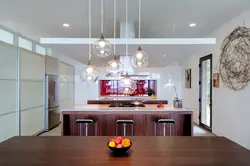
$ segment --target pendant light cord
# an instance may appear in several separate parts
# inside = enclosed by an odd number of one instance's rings
[[[103,35],[104,31],[104,4],[103,0],[101,0],[101,32]]]
[[[91,56],[91,45],[90,41],[91,37],[91,6],[92,8],[91,4],[91,0],[89,0],[89,12],[88,10],[89,14],[88,12],[89,16],[88,20],[89,24],[89,49],[88,47],[89,51],[88,49],[89,53],[89,62],[90,64]]]
[[[114,0],[114,40],[116,37],[116,0]],[[114,56],[116,52],[116,46],[114,41]]]
[[[126,0],[126,40],[128,36],[128,0]],[[126,55],[128,58],[128,45],[126,42]],[[129,61],[128,60],[128,64],[127,67],[129,65]],[[128,74],[128,70],[127,68],[127,72]]]
[[[138,9],[139,13],[139,40],[141,37],[141,0],[139,0],[139,11]]]
[[[175,37],[176,31],[176,24],[174,22],[173,27],[173,39]]]

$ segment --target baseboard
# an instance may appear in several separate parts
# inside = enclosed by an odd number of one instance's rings
[[[62,123],[60,121],[60,123],[56,125],[49,130],[48,131],[44,130],[40,132],[39,131],[36,135],[35,133],[35,136],[40,136],[42,134],[50,131],[57,127]]]
[[[31,136],[38,136],[46,132],[45,130],[42,130],[33,135]]]

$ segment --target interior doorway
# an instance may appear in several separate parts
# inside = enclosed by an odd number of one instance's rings
[[[212,131],[212,54],[211,54],[204,57],[200,58],[199,69],[199,76],[200,74],[199,81],[199,125],[204,128],[209,129],[207,130]]]

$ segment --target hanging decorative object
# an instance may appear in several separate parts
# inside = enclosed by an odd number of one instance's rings
[[[119,88],[119,92],[126,95],[129,95],[134,93],[136,89],[136,84],[134,80],[130,77],[128,76],[128,72],[120,81]]]
[[[221,77],[223,82],[227,87],[236,91],[244,89],[247,85],[250,80],[250,29],[245,27],[238,27],[227,37],[224,40],[221,49],[222,51],[220,57],[220,64],[219,69]]]
[[[140,45],[138,48],[138,49],[134,55],[132,55],[131,60],[131,64],[135,67],[146,67],[148,64],[148,56],[142,49]]]
[[[93,65],[90,64],[91,58],[92,57],[91,54],[91,44],[89,44],[89,58],[88,65],[85,67],[83,69],[80,74],[80,79],[81,77],[82,81],[87,82],[96,82],[98,78],[98,73],[96,69]],[[89,38],[91,38],[91,0],[89,0]]]
[[[118,87],[119,92],[126,95],[133,94],[135,92],[136,88],[136,84],[134,80],[128,76],[128,71],[125,76],[126,77],[124,77],[120,80],[119,89]],[[128,0],[126,0],[126,39],[127,37],[127,31],[128,27],[127,29],[128,23]],[[128,56],[128,46],[126,43],[126,56]]]
[[[89,59],[88,65],[81,71],[80,76],[82,80],[82,81],[87,82],[96,82],[98,79],[98,73],[94,65],[93,67],[90,63],[90,61]]]
[[[118,60],[117,61],[117,57],[115,55],[114,58],[110,61],[108,63],[106,67],[105,68],[106,75],[112,77],[118,77],[122,75],[123,73],[124,67],[122,63]]]
[[[122,75],[123,73],[124,68],[123,64],[119,61],[115,55],[116,50],[115,43],[114,46],[114,58],[110,61],[108,63],[105,69],[106,75],[106,76],[111,77],[118,77]],[[116,36],[116,0],[114,0],[114,40]]]
[[[104,15],[104,7],[103,0],[101,0],[101,35],[100,39],[96,41],[93,45],[93,51],[96,56],[102,57],[106,57],[110,55],[111,53],[111,45],[106,39],[105,41],[104,32],[104,22],[103,24],[104,17],[103,19]]]
[[[142,49],[140,45],[139,46],[137,50],[133,56],[132,54],[131,60],[131,64],[135,67],[146,67],[148,64],[148,56]],[[141,38],[140,34],[141,36],[141,0],[139,0],[139,10],[138,8],[139,14],[139,29],[138,27],[139,33],[138,33],[139,35],[139,39]]]

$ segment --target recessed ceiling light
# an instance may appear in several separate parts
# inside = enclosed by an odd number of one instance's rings
[[[166,55],[164,55],[162,56],[166,57]]]
[[[65,23],[64,22],[63,27],[69,27],[71,26],[67,23]]]
[[[196,25],[196,23],[190,23],[189,26],[191,27],[195,27]]]

